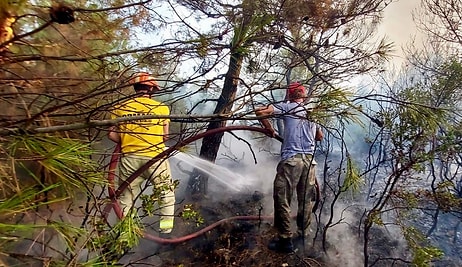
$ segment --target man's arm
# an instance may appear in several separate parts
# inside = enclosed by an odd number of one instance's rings
[[[165,122],[163,126],[163,139],[164,143],[168,141],[169,137],[169,122]]]
[[[118,127],[116,126],[112,126],[109,128],[108,137],[109,139],[116,143],[120,143],[121,142],[121,138],[119,133],[118,131]]]
[[[255,109],[255,114],[258,116],[265,116],[272,115],[274,112],[274,107],[271,105],[264,107],[259,107]],[[258,120],[261,122],[265,129],[269,130],[270,134],[271,137],[275,137],[276,135],[275,131],[271,124],[267,118],[263,118]]]

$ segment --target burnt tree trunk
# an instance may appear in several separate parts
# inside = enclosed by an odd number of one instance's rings
[[[227,72],[224,83],[224,87],[220,96],[217,102],[217,105],[214,111],[214,114],[226,114],[230,112],[235,99],[238,83],[238,81],[242,64],[243,58],[242,54],[238,53],[233,53],[231,56],[228,72]],[[220,133],[214,135],[206,136],[203,140],[201,148],[200,155],[203,158],[213,162],[215,161],[219,148],[224,133]],[[225,119],[221,120],[217,119],[209,123],[207,130],[210,130],[225,126],[226,126],[227,122]]]
[[[230,58],[227,72],[225,78],[223,88],[215,109],[213,114],[223,114],[223,120],[217,119],[210,122],[208,126],[207,131],[213,130],[227,125],[227,121],[225,117],[231,112],[235,99],[246,48],[250,45],[252,37],[248,31],[252,23],[254,11],[258,8],[255,1],[249,0],[242,0],[242,22],[239,26],[235,26],[233,39],[230,50]],[[215,162],[224,132],[206,136],[202,141],[200,153],[200,157],[211,162]],[[192,197],[197,199],[202,197],[207,194],[208,188],[208,176],[196,169],[191,176],[188,184]]]
[[[241,70],[244,56],[242,52],[239,52],[239,47],[237,46],[232,47],[228,71],[226,74],[223,89],[213,114],[227,114],[231,111],[236,95],[240,72]],[[209,161],[215,162],[224,132],[216,134],[207,136],[203,138],[200,153],[200,157]],[[208,176],[198,170],[195,170],[190,178],[188,186],[191,194],[193,198],[198,199],[207,194],[208,182]],[[207,128],[207,131],[226,126],[227,122],[224,117],[223,120],[217,119],[210,122]]]

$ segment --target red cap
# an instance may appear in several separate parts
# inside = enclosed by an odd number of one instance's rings
[[[297,82],[294,82],[289,85],[287,91],[289,96],[290,95],[294,95],[296,92],[301,91],[304,95],[305,93],[305,88],[301,83]]]

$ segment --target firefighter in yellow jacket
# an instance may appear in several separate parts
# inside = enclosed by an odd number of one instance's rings
[[[112,112],[112,118],[149,115],[154,115],[163,116],[163,118],[132,120],[127,121],[120,124],[116,127],[111,127],[108,135],[110,140],[120,144],[122,154],[119,165],[119,186],[125,180],[134,172],[155,156],[164,151],[169,132],[169,119],[164,117],[169,115],[169,109],[166,105],[151,98],[152,94],[161,89],[156,82],[148,73],[138,73],[132,81],[135,92],[135,97],[125,101],[115,106]],[[124,215],[129,214],[131,208],[141,192],[141,185],[145,180],[149,180],[155,188],[152,190],[160,190],[159,208],[160,216],[159,232],[165,234],[169,233],[173,230],[175,197],[170,168],[167,159],[161,159],[154,164],[147,170],[133,181],[120,195],[120,202]]]

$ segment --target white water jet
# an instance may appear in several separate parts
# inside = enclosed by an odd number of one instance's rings
[[[202,159],[197,156],[195,156],[181,152],[176,152],[170,159],[173,167],[176,164],[182,165],[181,166],[182,171],[185,172],[184,165],[188,165],[190,169],[188,171],[195,169],[199,170],[209,176],[209,181],[212,180],[217,182],[221,185],[230,190],[234,193],[240,192],[247,189],[252,189],[255,185],[257,181],[256,177],[250,176],[246,173],[244,174],[240,173],[235,170],[231,170],[223,166],[220,166],[212,162]],[[180,161],[177,163],[174,161]]]

